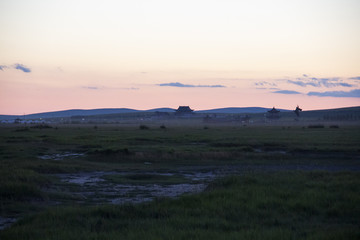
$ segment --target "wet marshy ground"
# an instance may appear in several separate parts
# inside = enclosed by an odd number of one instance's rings
[[[183,194],[188,194],[197,193],[203,191],[211,181],[217,178],[229,175],[238,175],[246,172],[283,171],[328,171],[332,172],[345,171],[360,171],[360,166],[339,165],[297,164],[287,164],[281,165],[277,164],[261,165],[242,165],[215,166],[201,167],[194,166],[192,167],[185,167],[169,171],[164,170],[158,171],[143,171],[105,172],[101,171],[93,172],[86,172],[67,174],[60,174],[52,175],[59,179],[59,183],[46,191],[53,192],[58,192],[60,191],[76,202],[82,204],[110,204],[137,203],[150,201],[156,198],[167,197],[173,198]]]
[[[62,192],[72,196],[75,201],[79,203],[102,204],[111,203],[109,204],[137,203],[149,201],[160,197],[176,197],[183,194],[190,193],[197,193],[204,190],[210,181],[220,175],[215,171],[195,171],[147,172],[92,172],[68,174],[59,174],[53,175],[61,181],[56,185],[54,189],[48,189],[48,191],[58,191],[60,187]]]
[[[39,159],[46,160],[62,160],[72,158],[76,158],[81,157],[85,155],[84,153],[70,152],[64,152],[60,153],[50,154],[38,156]]]
[[[289,163],[283,164],[238,164],[203,166],[183,166],[178,168],[149,170],[104,171],[81,172],[73,173],[50,174],[54,179],[51,185],[42,190],[50,196],[48,201],[41,203],[47,205],[62,205],[72,204],[91,205],[114,204],[124,204],[129,203],[134,204],[151,201],[157,198],[175,198],[181,195],[198,193],[204,191],[210,182],[222,177],[230,175],[241,175],[245,173],[252,172],[303,171],[321,171],[332,172],[351,171],[360,172],[360,165],[356,164],[322,163],[317,162],[311,163],[308,162],[303,164],[293,164]],[[60,160],[71,158],[78,157],[77,153],[67,152],[66,153],[46,156],[50,160]],[[18,216],[12,217],[0,217],[0,230],[8,227],[17,221]],[[143,165],[152,165],[152,162],[144,162]]]
[[[6,217],[1,217],[0,215],[0,230],[4,229],[11,226],[11,225],[17,221],[17,219],[16,218]]]

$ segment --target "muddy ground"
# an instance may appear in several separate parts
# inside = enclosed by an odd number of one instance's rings
[[[84,204],[90,203],[93,204],[108,204],[137,203],[149,201],[161,197],[169,197],[173,198],[183,194],[196,193],[204,190],[210,182],[217,178],[229,175],[239,175],[247,172],[286,171],[328,171],[332,172],[345,171],[360,171],[360,165],[351,166],[347,165],[296,165],[288,165],[237,165],[201,167],[183,167],[175,170],[147,171],[101,172],[103,171],[66,174],[55,174],[53,176],[59,179],[59,183],[46,190],[49,192],[61,191],[72,197],[77,203]],[[108,176],[121,177],[123,180],[120,184],[107,179]],[[138,181],[130,181],[129,176],[142,179]],[[176,175],[180,180],[173,182],[171,178]],[[156,180],[157,175],[163,177],[161,182]]]

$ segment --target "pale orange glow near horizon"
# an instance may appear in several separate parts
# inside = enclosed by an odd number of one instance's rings
[[[229,107],[273,107],[291,109],[298,105],[307,110],[360,106],[360,14],[360,0],[296,0],[292,1],[280,0],[271,1],[261,0],[250,1],[186,0],[181,1],[147,0],[122,1],[108,0],[101,1],[39,0],[5,0],[0,2],[0,23],[3,29],[0,39],[0,114],[13,114],[18,115],[70,109],[117,108],[150,109],[162,107],[176,108],[180,105],[188,105],[196,110]]]

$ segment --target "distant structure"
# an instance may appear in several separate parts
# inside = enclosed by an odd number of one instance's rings
[[[187,106],[179,106],[175,113],[176,116],[188,116],[194,114],[193,111],[195,111],[189,108],[191,107]]]
[[[221,123],[234,122],[246,124],[244,123],[250,123],[250,116],[248,115],[235,115],[221,114],[220,116],[216,114],[211,114],[213,115],[207,115],[203,118],[203,122],[208,123]]]
[[[245,116],[240,116],[240,121],[243,123],[250,123],[250,119],[251,119],[249,115],[246,114]]]
[[[297,105],[296,109],[294,111],[298,118],[299,116],[300,118],[300,112],[303,110]]]
[[[274,120],[277,119],[281,118],[280,117],[280,113],[279,115],[280,111],[276,109],[275,108],[274,106],[272,109],[267,112],[266,117],[266,118]]]

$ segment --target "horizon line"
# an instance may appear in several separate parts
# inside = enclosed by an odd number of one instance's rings
[[[137,111],[148,111],[152,110],[165,108],[172,109],[176,110],[176,108],[168,107],[158,107],[146,109],[138,109],[127,107],[113,107],[109,108],[92,108],[84,109],[76,108],[72,109],[54,110],[47,111],[41,112],[28,113],[18,114],[6,114],[0,113],[0,116],[25,116],[39,114],[52,113],[68,111],[77,111],[75,110],[81,111],[102,110],[108,110],[115,109],[113,110],[120,109],[125,109]],[[276,108],[275,106],[269,107],[261,107],[258,106],[254,107],[221,107],[204,109],[194,110],[195,112],[204,111],[214,110],[218,109],[237,108],[261,108],[270,109],[274,107]],[[302,111],[311,111],[330,110],[346,108],[353,108],[360,107],[360,105],[355,105],[357,106],[349,106],[332,108],[328,108],[308,109]],[[288,109],[279,107],[278,109],[290,111],[294,110],[292,109]],[[181,106],[186,106],[184,105],[178,105]]]

